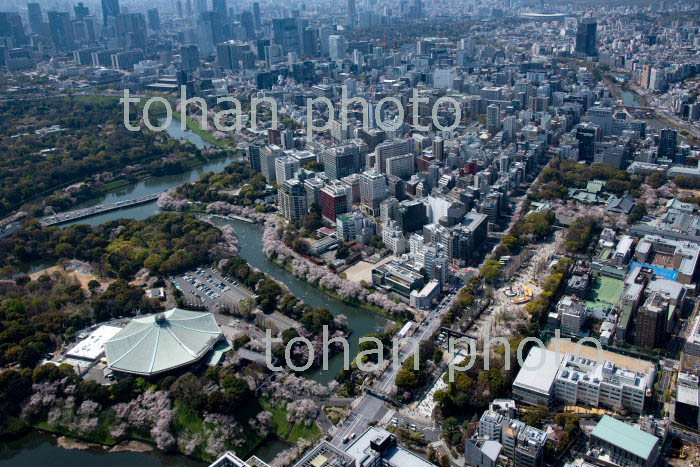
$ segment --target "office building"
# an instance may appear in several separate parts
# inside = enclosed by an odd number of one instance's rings
[[[319,207],[321,206],[320,197],[320,191],[325,185],[323,181],[318,178],[314,177],[315,178],[308,178],[304,181],[304,185],[306,190],[307,196],[307,204],[311,209],[311,206],[315,204]]]
[[[42,36],[46,36],[46,25],[44,22],[40,3],[27,3],[28,15],[28,19],[31,33],[36,34]]]
[[[386,174],[389,176],[393,176],[398,177],[404,180],[407,180],[416,172],[415,167],[415,155],[411,153],[388,158],[385,163],[386,167]]]
[[[288,179],[282,183],[279,193],[279,208],[282,215],[287,219],[294,222],[300,220],[307,212],[307,200],[306,191],[303,182],[296,179]]]
[[[180,56],[181,64],[180,69],[186,71],[193,71],[198,69],[200,65],[199,49],[197,45],[192,44],[188,45],[184,45],[180,47]]]
[[[362,141],[353,141],[351,143],[325,149],[322,154],[322,158],[326,175],[330,180],[340,179],[355,173],[359,173],[362,169],[365,155],[367,151],[366,146]]]
[[[226,18],[228,15],[227,1],[225,0],[212,0],[212,9],[214,13],[218,15],[222,18]]]
[[[145,17],[140,13],[121,13],[116,18],[115,25],[116,35],[120,47],[127,49],[145,49],[147,32]]]
[[[274,42],[282,48],[282,54],[286,56],[291,52],[299,54],[301,53],[301,43],[300,32],[297,18],[276,18],[272,20]]]
[[[261,17],[261,13],[260,6],[259,2],[254,2],[253,5],[253,15],[255,27],[256,29],[260,29],[262,25]]]
[[[285,155],[275,159],[275,179],[277,184],[280,185],[286,181],[293,178],[295,174],[299,171],[300,167],[299,161],[295,158],[287,155]]]
[[[579,21],[577,25],[575,49],[576,54],[584,57],[597,55],[597,23],[595,19],[591,18],[584,18]]]
[[[328,37],[329,47],[329,53],[331,60],[336,61],[344,60],[346,57],[347,43],[344,36],[340,35],[331,35]]]
[[[103,32],[106,37],[116,37],[116,19],[120,12],[119,0],[101,0],[103,19]]]
[[[375,169],[382,173],[386,173],[386,162],[389,158],[414,153],[414,140],[409,138],[407,139],[402,139],[386,141],[377,145],[375,149]]]
[[[156,8],[150,8],[147,13],[149,26],[154,31],[159,31],[161,28],[159,10]]]
[[[351,190],[349,186],[340,181],[332,182],[325,186],[320,191],[320,197],[322,217],[335,225],[337,217],[350,211],[352,205],[351,196]]]
[[[363,172],[360,176],[360,200],[362,207],[368,211],[373,216],[379,215],[381,202],[388,197],[388,187],[386,177],[377,171],[373,169]]]
[[[260,153],[260,171],[269,183],[276,181],[276,159],[285,156],[284,151],[278,146],[273,144],[262,146]]]
[[[591,123],[581,123],[576,130],[576,138],[578,141],[578,161],[587,161],[591,162],[594,160],[595,150],[595,143],[599,140],[599,136],[601,133],[600,127],[597,126]]]
[[[348,25],[352,28],[356,26],[358,20],[355,0],[347,0],[347,5]]]
[[[217,62],[219,66],[225,70],[238,70],[241,68],[239,54],[239,43],[234,41],[228,41],[223,43],[217,44],[216,49]]]
[[[674,163],[678,163],[677,156],[677,130],[666,128],[661,130],[660,131],[660,137],[658,151],[658,157],[671,160]]]
[[[74,46],[74,33],[69,13],[65,12],[50,11],[47,13],[50,36],[57,48],[64,50],[71,50]]]

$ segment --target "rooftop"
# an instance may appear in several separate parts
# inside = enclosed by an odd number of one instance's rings
[[[370,463],[371,459],[377,456],[381,456],[384,461],[390,465],[396,467],[435,467],[432,463],[397,445],[392,434],[382,429],[371,427],[361,435],[346,449],[346,453],[355,459],[359,467]],[[383,452],[379,453],[372,448],[380,446]]]
[[[633,454],[643,459],[647,459],[651,457],[653,451],[659,442],[658,438],[654,436],[605,414],[593,430],[592,435]]]
[[[562,361],[563,355],[535,346],[530,351],[513,384],[532,391],[548,394],[553,384]]]
[[[212,314],[188,311],[176,308],[162,313],[135,318],[123,329],[104,344],[109,368],[127,373],[149,375],[160,373],[196,362],[213,347],[222,335],[221,331]]]

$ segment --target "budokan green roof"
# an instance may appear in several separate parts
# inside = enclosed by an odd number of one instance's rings
[[[222,332],[211,313],[193,312],[175,308],[166,312],[133,319],[126,327],[104,344],[108,367],[116,371],[142,375],[151,375],[165,372],[194,363],[204,356],[222,336]]]

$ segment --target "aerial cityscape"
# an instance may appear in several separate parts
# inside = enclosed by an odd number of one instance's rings
[[[700,467],[700,3],[696,0],[290,0],[153,0],[0,0],[0,466],[203,467]]]

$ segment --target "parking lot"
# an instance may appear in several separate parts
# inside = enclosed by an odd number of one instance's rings
[[[197,305],[202,305],[206,309],[212,311],[217,311],[225,304],[230,305],[234,305],[251,296],[250,292],[240,285],[234,280],[214,268],[200,268],[195,271],[176,276],[170,278],[176,288],[181,291],[187,302]]]

